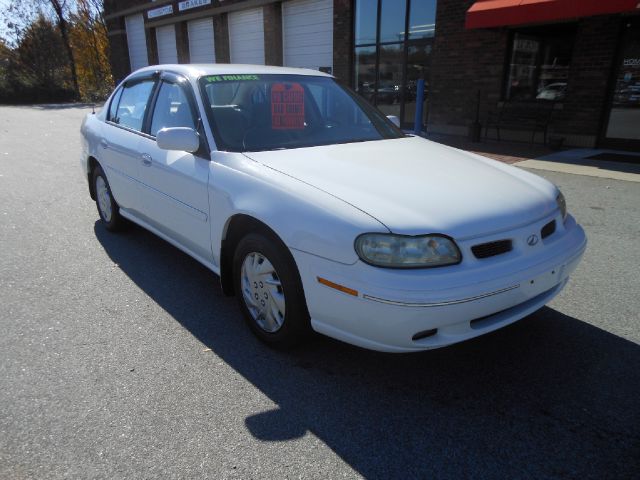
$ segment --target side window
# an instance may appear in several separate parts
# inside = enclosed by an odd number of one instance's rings
[[[145,80],[125,87],[121,95],[114,121],[119,124],[138,131],[142,130],[144,116],[154,84],[154,80]]]
[[[109,109],[107,121],[117,122],[117,110],[120,98],[123,89],[121,86],[113,96]]]
[[[158,131],[163,128],[180,127],[185,127],[196,128],[193,114],[184,89],[178,84],[163,82],[159,90],[153,114],[150,134],[156,136]]]

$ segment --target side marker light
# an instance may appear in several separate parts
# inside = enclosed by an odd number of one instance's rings
[[[354,296],[358,297],[358,292],[355,290],[339,284],[330,281],[321,277],[317,277],[318,282],[324,285],[342,292]]]

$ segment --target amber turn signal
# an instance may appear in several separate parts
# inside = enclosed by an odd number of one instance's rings
[[[321,277],[317,277],[318,282],[324,285],[342,292],[354,296],[359,296],[357,291],[347,287],[330,281]]]

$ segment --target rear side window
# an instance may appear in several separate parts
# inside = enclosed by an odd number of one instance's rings
[[[113,121],[118,124],[137,131],[141,131],[143,124],[145,112],[149,102],[149,98],[153,90],[154,80],[149,79],[131,85],[125,86],[122,92]]]
[[[196,125],[194,120],[194,116],[187,98],[184,88],[177,84],[173,83],[163,82],[158,93],[153,113],[150,135],[156,136],[158,131],[163,128],[180,127],[189,127],[195,129]]]
[[[109,110],[108,120],[117,123],[117,111],[118,105],[123,88],[119,88],[113,96],[111,102]]]

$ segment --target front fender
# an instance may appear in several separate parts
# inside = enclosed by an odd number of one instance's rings
[[[388,232],[387,228],[374,218],[351,205],[312,186],[267,167],[239,153],[227,152],[212,152],[209,192],[211,215],[211,233],[214,262],[219,266],[222,241],[225,237],[228,224],[233,215],[243,214],[256,218],[274,231],[288,247],[345,264],[354,264],[358,259],[354,246],[355,237],[364,232]]]

